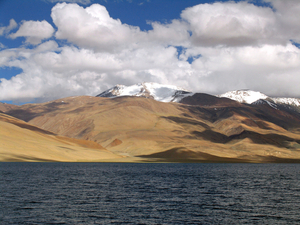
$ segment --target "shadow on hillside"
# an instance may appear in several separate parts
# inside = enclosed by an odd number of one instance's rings
[[[211,130],[206,130],[202,132],[194,131],[191,133],[196,139],[199,138],[210,141],[216,143],[226,144],[227,143],[234,140],[241,140],[247,138],[249,138],[253,143],[260,144],[272,145],[278,147],[290,148],[290,146],[289,142],[296,142],[300,145],[300,140],[294,139],[283,135],[275,134],[261,134],[251,131],[244,131],[239,134],[228,136],[225,135]]]
[[[26,122],[27,122],[35,118],[36,117],[43,115],[50,112],[53,112],[59,109],[59,106],[64,105],[69,103],[63,102],[52,102],[42,106],[36,105],[38,106],[32,106],[27,109],[13,109],[6,112],[6,114],[22,120]]]
[[[190,151],[184,148],[174,148],[161,152],[148,155],[143,155],[137,156],[145,159],[144,162],[167,162],[190,163],[300,163],[300,159],[280,158],[273,156],[251,156],[253,157],[246,156],[238,158],[220,157],[212,155],[207,153]]]

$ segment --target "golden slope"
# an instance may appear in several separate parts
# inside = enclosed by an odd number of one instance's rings
[[[0,102],[0,111],[4,112],[10,110],[18,108],[18,106],[10,104]]]
[[[48,132],[28,124],[15,118],[0,113],[0,161],[100,161],[115,158],[121,158],[108,151],[101,146],[93,142],[62,137],[52,135]]]
[[[264,162],[294,159],[300,159],[299,147],[300,139],[299,135],[291,132],[276,124],[257,116],[261,113],[254,108],[237,103],[233,105],[225,106],[221,104],[209,106],[190,106],[174,103],[164,103],[140,97],[121,97],[112,99],[82,96],[80,97],[72,97],[41,104],[30,104],[22,106],[18,110],[7,112],[25,120],[29,120],[29,123],[51,132],[61,135],[84,140],[91,140],[100,144],[116,154],[127,157],[117,161],[136,160],[136,157],[142,157],[146,160],[173,161],[247,161]],[[280,115],[279,120],[274,117],[270,119],[281,124]]]

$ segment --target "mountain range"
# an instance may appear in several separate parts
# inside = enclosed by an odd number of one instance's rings
[[[145,83],[141,83],[129,86],[121,85],[117,85],[97,95],[97,97],[110,97],[110,98],[122,96],[136,96],[149,98],[153,99],[157,101],[166,102],[180,102],[184,98],[196,94],[183,88],[178,87],[173,85],[164,85],[156,83],[151,83],[147,82]],[[241,103],[253,104],[258,104],[260,103],[255,101],[263,100],[268,101],[272,103],[283,104],[294,106],[300,106],[300,99],[298,98],[270,97],[260,92],[246,89],[242,90],[230,91],[220,95],[216,95],[216,97],[223,97],[231,99],[237,101]]]
[[[217,96],[201,93],[194,93],[175,86],[152,83],[143,83],[130,86],[118,85],[101,93],[97,97],[85,96],[70,97],[39,104],[26,104],[20,106],[0,103],[0,131],[1,135],[0,144],[0,161],[107,161],[130,162],[296,162],[300,161],[300,114],[299,109],[300,101],[296,98],[271,98],[259,92],[248,90],[242,90],[230,92]]]

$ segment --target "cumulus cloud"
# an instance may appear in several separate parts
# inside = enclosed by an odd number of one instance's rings
[[[36,45],[40,43],[44,39],[50,38],[53,34],[54,33],[54,29],[47,21],[43,20],[44,21],[23,21],[19,29],[16,33],[10,34],[10,38],[14,39],[18,37],[25,37],[27,42],[31,44]]]
[[[300,2],[276,0],[267,0],[274,8],[256,6],[248,2],[220,2],[212,4],[201,4],[183,10],[180,18],[175,18],[169,23],[165,24],[153,21],[151,31],[141,31],[139,27],[131,26],[111,17],[105,7],[97,4],[85,8],[76,4],[58,3],[52,9],[51,16],[56,27],[56,31],[47,21],[24,21],[17,32],[11,35],[12,39],[24,35],[28,42],[37,46],[30,48],[23,47],[12,49],[4,49],[0,51],[0,67],[16,67],[21,68],[23,72],[8,80],[0,78],[0,100],[26,100],[45,101],[73,95],[95,95],[119,83],[127,85],[147,81],[177,85],[198,92],[205,92],[213,94],[218,94],[231,90],[247,88],[263,92],[271,96],[289,96],[300,97],[300,92],[297,85],[300,81],[299,73],[300,69],[300,49],[293,45],[291,41],[300,41],[298,19],[300,12]],[[57,40],[47,40],[54,35]]]
[[[1,79],[0,89],[0,99],[6,99],[11,100],[15,99],[17,95],[21,98],[48,99],[53,99],[73,95],[95,95],[104,90],[118,83],[129,84],[146,81],[153,81],[165,83],[169,83],[169,76],[177,76],[178,81],[185,81],[185,71],[191,66],[186,62],[177,65],[177,49],[171,46],[167,48],[160,46],[150,48],[125,50],[118,53],[100,52],[95,52],[89,49],[80,49],[70,46],[59,47],[53,40],[42,44],[33,49],[19,49],[16,51],[7,50],[2,52],[2,65],[22,68],[23,73],[10,80]],[[11,96],[9,90],[15,86],[14,93]],[[43,88],[32,88],[36,85]]]
[[[51,15],[54,23],[58,29],[55,36],[59,39],[65,39],[79,46],[79,47],[95,49],[101,51],[113,51],[117,49],[121,49],[128,45],[134,45],[136,40],[143,34],[138,27],[135,27],[124,24],[122,24],[120,20],[111,18],[108,12],[104,6],[96,4],[86,8],[81,7],[76,4],[71,4],[61,3],[53,7]]]
[[[10,31],[14,29],[18,26],[14,19],[11,19],[9,25],[6,27],[0,27],[0,36],[4,34],[6,34],[10,32]]]
[[[195,45],[202,46],[224,45],[231,46],[253,45],[280,41],[282,40],[277,40],[277,35],[276,18],[271,8],[258,7],[254,5],[244,2],[234,3],[236,2],[230,2],[226,3],[202,4],[187,9],[182,12],[181,17],[189,22],[192,35],[192,40]]]
[[[204,56],[199,58],[192,63],[193,70],[203,73],[203,77],[194,83],[194,88],[200,87],[212,93],[222,93],[230,90],[243,89],[250,89],[264,92],[271,96],[299,96],[299,92],[297,89],[297,85],[292,85],[293,82],[297,83],[300,82],[300,78],[297,74],[300,68],[300,49],[291,44],[285,46],[281,45],[270,45],[256,46],[238,47],[216,48],[202,48],[197,50],[204,54]]]
[[[111,18],[105,6],[95,4],[85,8],[81,7],[76,4],[71,4],[61,3],[53,7],[51,15],[54,23],[58,29],[55,35],[57,39],[65,39],[83,48],[89,48],[98,51],[103,51],[112,52],[121,51],[126,48],[139,48],[145,46],[152,46],[156,44],[162,44],[166,46],[173,45],[187,45],[189,34],[186,23],[178,20],[174,20],[169,24],[162,24],[155,22],[151,23],[153,29],[147,32],[141,31],[139,27],[124,24],[118,19]]]

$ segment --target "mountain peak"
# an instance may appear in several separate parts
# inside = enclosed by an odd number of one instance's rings
[[[118,84],[111,88],[97,95],[97,97],[106,97],[113,98],[121,96],[132,96],[143,97],[153,99],[157,101],[164,102],[181,102],[185,98],[196,94],[183,88],[172,85],[168,85],[151,82],[144,82],[136,84],[127,86],[126,85]],[[240,90],[230,91],[220,95],[216,95],[216,97],[224,97],[241,103],[254,104],[262,104],[267,102],[258,100],[266,100],[274,104],[282,104],[300,107],[300,98],[273,98],[266,95],[258,91],[254,91],[249,89],[238,89]],[[273,105],[268,104],[272,107]],[[184,101],[187,102],[188,100]]]
[[[142,82],[144,83],[140,83],[129,86],[121,85],[119,84],[97,95],[97,97],[107,97],[130,96],[137,96],[155,99],[155,100],[163,102],[178,102],[184,97],[192,95],[193,93],[189,91],[179,87],[172,85],[166,85],[150,82]]]
[[[298,98],[276,98],[270,97],[260,92],[247,89],[241,89],[243,90],[230,91],[220,95],[217,96],[220,97],[225,97],[243,103],[259,105],[260,104],[267,104],[271,107],[276,108],[274,104],[283,104],[298,107],[300,106],[300,99]]]
[[[268,96],[260,92],[247,89],[240,89],[242,90],[230,91],[220,95],[217,96],[220,97],[224,97],[229,98],[236,101],[243,103],[251,104],[254,102],[255,102],[260,99],[264,99],[268,98]]]

